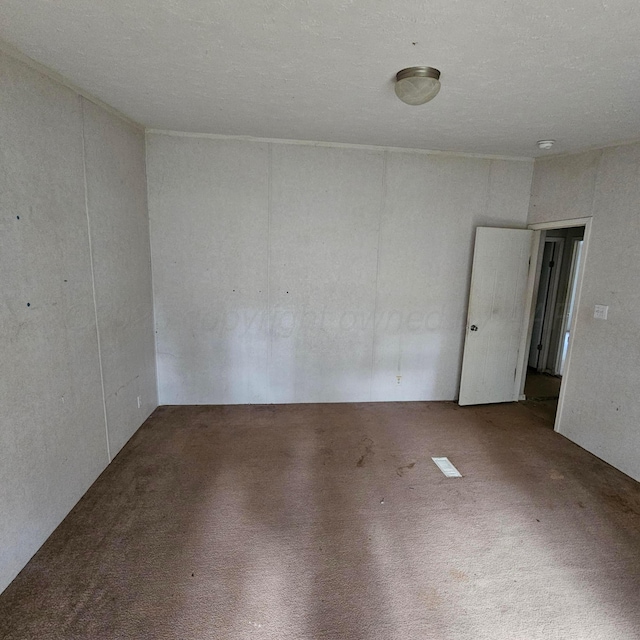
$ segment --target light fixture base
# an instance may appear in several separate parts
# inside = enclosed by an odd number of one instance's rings
[[[539,149],[543,150],[547,150],[551,149],[554,145],[555,144],[555,140],[554,140],[548,139],[550,140],[541,140],[537,142],[537,145]]]
[[[441,74],[439,70],[437,69],[426,66],[416,66],[403,69],[396,74],[396,82],[409,77],[425,77],[432,78],[436,80],[439,80]]]

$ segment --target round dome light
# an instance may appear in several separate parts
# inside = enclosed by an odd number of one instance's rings
[[[434,98],[440,90],[440,71],[434,68],[423,66],[405,68],[398,72],[396,76],[395,92],[398,98],[407,104],[412,105],[419,105],[424,104]]]

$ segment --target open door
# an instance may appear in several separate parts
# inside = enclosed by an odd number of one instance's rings
[[[519,351],[522,341],[528,276],[534,232],[530,230],[478,227],[476,235],[459,400],[460,405],[495,403],[518,401],[519,393],[516,384]]]

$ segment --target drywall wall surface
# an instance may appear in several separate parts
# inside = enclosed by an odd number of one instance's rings
[[[150,219],[155,293],[159,398],[161,404],[268,403],[268,266],[269,150],[267,145],[228,141],[215,142],[207,139],[150,135],[147,141]]]
[[[473,243],[477,225],[524,227],[532,169],[531,165],[471,158],[422,156],[416,154],[388,153],[387,158],[385,203],[381,222],[371,400],[452,400],[458,392]]]
[[[144,139],[138,131],[63,86],[9,56],[0,53],[0,286],[0,484],[0,591],[5,588],[94,481],[115,454],[156,405],[150,256],[146,197]],[[107,395],[106,408],[103,395],[103,378]],[[142,407],[137,409],[137,395],[141,395]]]
[[[476,225],[525,227],[533,167],[532,163],[339,147],[256,142],[151,133],[147,135],[148,183],[155,299],[160,403],[333,402],[345,401],[455,399],[458,387],[474,233]]]
[[[270,338],[270,401],[275,403],[361,401],[369,400],[375,301],[379,226],[383,196],[384,157],[380,152],[308,146],[274,145],[272,149],[270,248],[270,313],[274,321]]]
[[[579,185],[593,182],[592,202],[585,202],[583,214],[593,213],[591,236],[587,250],[583,286],[572,347],[569,373],[565,378],[565,400],[559,428],[561,433],[636,479],[640,480],[640,404],[636,401],[640,382],[640,285],[638,279],[640,268],[640,144],[608,148],[597,152],[536,162],[531,218],[535,222],[560,219],[553,209],[563,185],[568,192],[577,193]],[[598,320],[593,317],[595,304],[609,305],[608,320]],[[594,157],[598,158],[597,166],[593,166]],[[580,215],[580,211],[573,209],[574,215]],[[575,171],[582,165],[582,172]]]
[[[536,161],[531,194],[529,217],[530,224],[592,216],[593,201],[599,162],[602,154],[602,149],[588,152],[556,158],[549,158]]]
[[[105,395],[110,455],[114,456],[155,408],[157,404],[149,232],[146,196],[145,153],[144,134],[103,109],[81,97],[83,107],[85,156],[87,188],[87,203],[95,285],[96,306]]]
[[[98,354],[84,188],[81,102],[79,96],[7,56],[0,55],[0,235],[1,241],[0,354],[0,590],[3,590],[106,466],[105,425]]]

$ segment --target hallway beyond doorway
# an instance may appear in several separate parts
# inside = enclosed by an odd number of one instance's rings
[[[561,377],[543,373],[539,373],[529,368],[526,377],[525,388],[526,404],[532,411],[541,417],[548,420],[553,428],[562,379]]]

